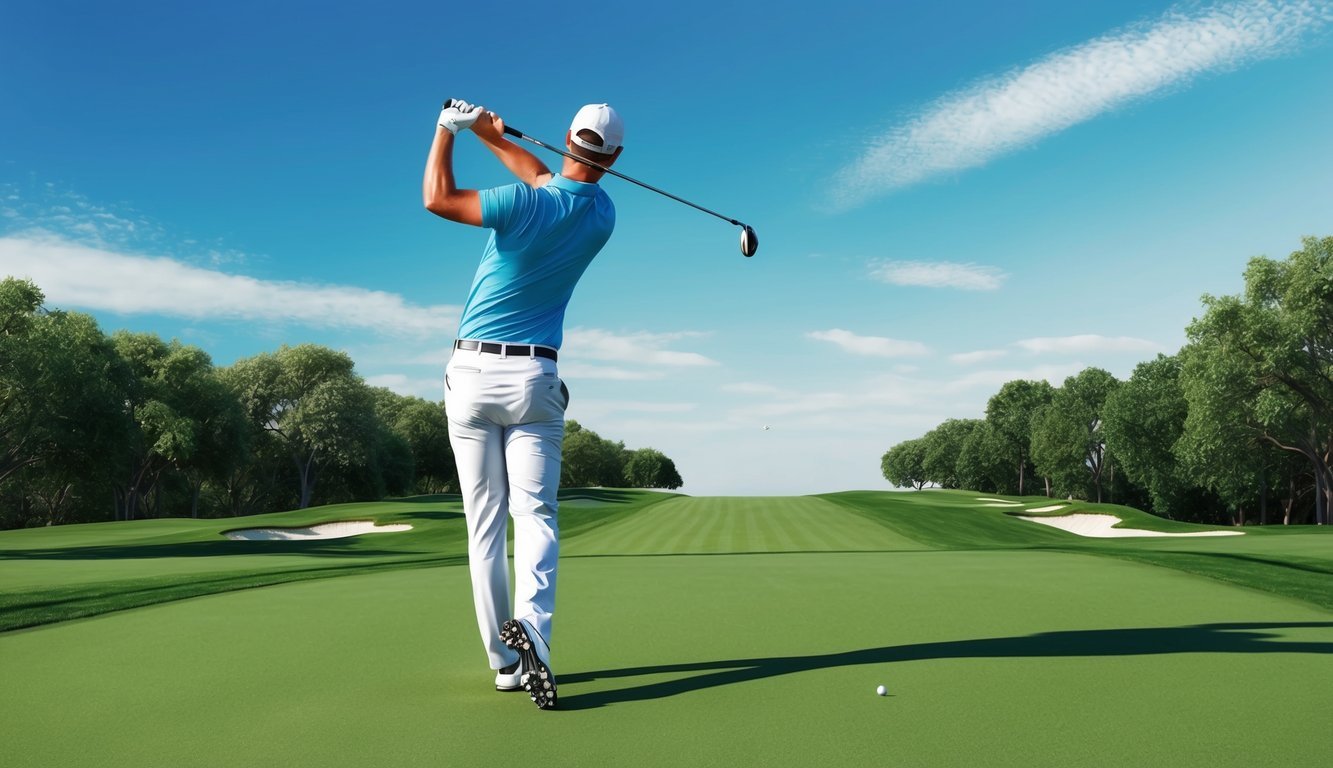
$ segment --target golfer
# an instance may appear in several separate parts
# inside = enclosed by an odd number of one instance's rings
[[[498,690],[527,690],[540,709],[556,707],[556,688],[550,665],[558,549],[557,501],[565,411],[570,397],[556,370],[565,312],[576,283],[613,232],[616,214],[610,198],[597,184],[604,171],[566,157],[559,175],[553,175],[537,157],[505,138],[501,117],[465,102],[449,100],[441,112],[422,181],[425,209],[449,220],[492,230],[468,295],[445,380],[450,439],[455,454],[469,538],[469,563],[477,621]],[[621,154],[624,124],[611,106],[596,103],[579,109],[565,138],[569,153],[609,167]],[[452,171],[452,155],[457,132],[469,128],[521,182],[485,190],[458,189]],[[510,517],[514,522],[514,591],[511,605],[505,537]]]

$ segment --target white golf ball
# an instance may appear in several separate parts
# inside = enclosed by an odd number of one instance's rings
[[[876,689],[877,695],[882,696],[887,695],[887,688],[883,685],[879,685]]]

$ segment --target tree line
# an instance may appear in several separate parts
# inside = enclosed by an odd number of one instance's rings
[[[169,516],[215,517],[244,515],[331,503],[458,490],[444,405],[365,384],[346,353],[313,344],[285,346],[218,368],[203,349],[151,334],[119,331],[107,336],[89,314],[45,309],[43,293],[33,282],[10,277],[0,281],[0,528]],[[672,460],[652,448],[629,450],[569,421],[562,484],[678,488],[683,484]]]
[[[984,419],[949,419],[922,437],[895,445],[882,456],[882,474],[894,485],[919,489],[927,485],[1008,494],[1034,494],[1130,504],[1173,519],[1242,525],[1253,521],[1327,524],[1333,505],[1333,237],[1303,239],[1303,248],[1282,261],[1258,256],[1248,263],[1240,296],[1203,296],[1203,313],[1187,327],[1187,344],[1176,353],[1139,364],[1126,382],[1101,369],[1088,368],[1055,387],[1043,381],[1009,381],[989,400]]]

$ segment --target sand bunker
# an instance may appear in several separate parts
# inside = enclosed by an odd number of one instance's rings
[[[987,497],[976,497],[975,501],[992,502],[1015,505],[1020,505],[1020,502],[1015,502],[1007,500]]]
[[[1053,506],[1048,506],[1027,510],[1028,512],[1041,513],[1056,511],[1068,505],[1051,505]]]
[[[232,540],[243,541],[297,541],[344,538],[369,533],[401,532],[411,530],[413,526],[405,524],[378,526],[372,521],[344,521],[323,524],[304,528],[258,528],[227,531],[223,535]]]
[[[1085,537],[1109,538],[1130,537],[1187,537],[1244,535],[1239,531],[1209,531],[1185,533],[1176,533],[1124,528],[1112,528],[1122,519],[1114,515],[1082,513],[1051,517],[1017,516],[1021,519],[1057,528]]]

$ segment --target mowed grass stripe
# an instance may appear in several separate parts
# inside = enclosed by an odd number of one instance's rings
[[[909,539],[887,527],[817,497],[738,498],[734,497],[685,497],[665,501],[623,519],[614,521],[564,544],[562,554],[570,556],[645,554],[739,553],[767,552],[917,550],[929,548]]]

